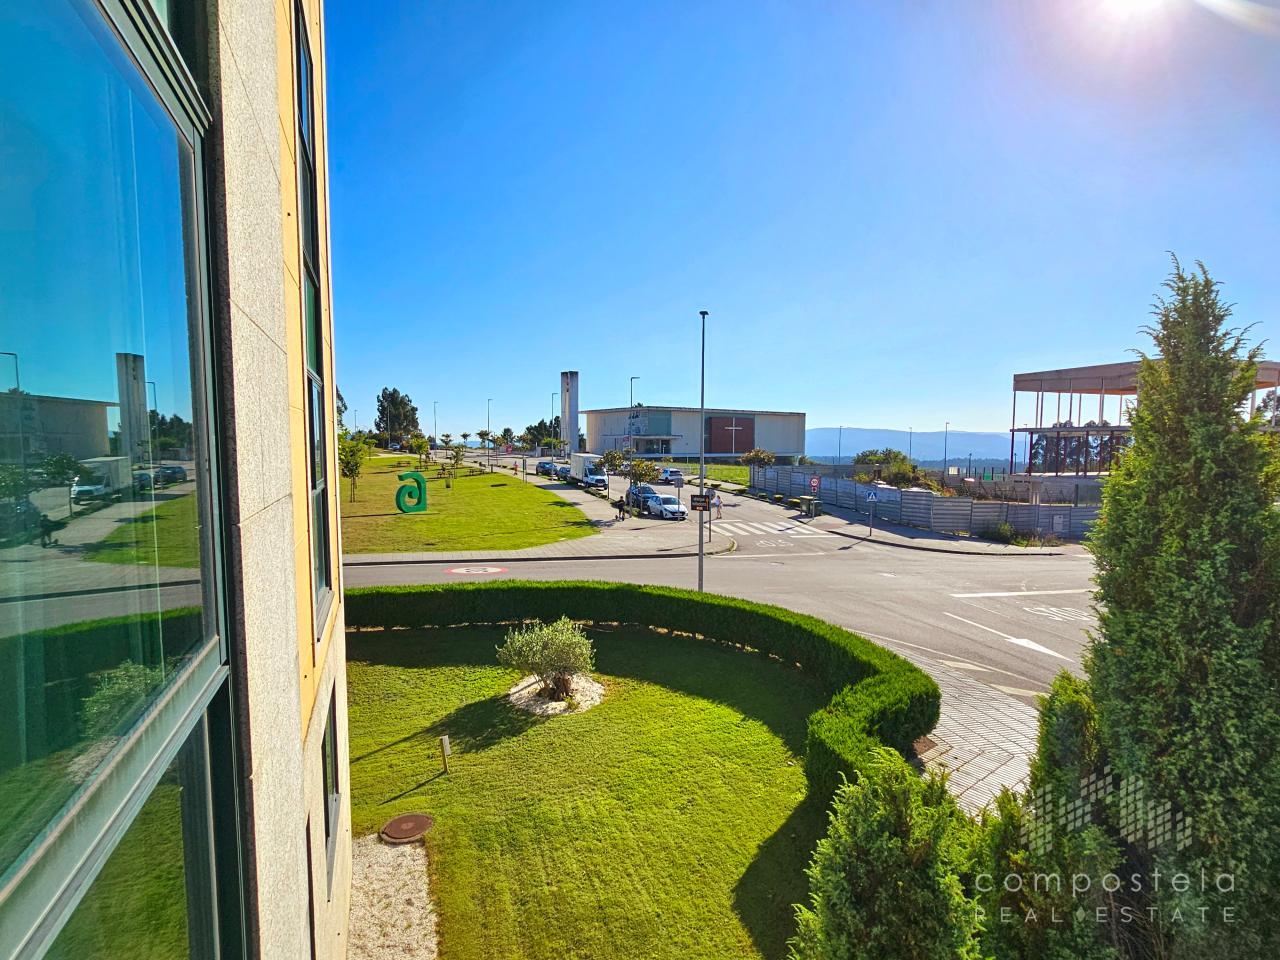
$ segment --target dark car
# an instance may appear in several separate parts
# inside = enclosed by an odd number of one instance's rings
[[[571,482],[571,473],[569,465],[562,465],[556,469],[555,475],[560,480],[566,482]]]
[[[187,471],[181,465],[162,465],[154,472],[165,482],[170,484],[184,482],[188,479]]]
[[[649,497],[657,495],[657,493],[652,486],[645,484],[636,485],[632,484],[627,491],[627,504],[641,509]]]
[[[536,469],[536,474],[544,476],[556,476],[556,465],[551,461],[544,461],[537,462]]]

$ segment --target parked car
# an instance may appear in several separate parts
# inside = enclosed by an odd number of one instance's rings
[[[400,451],[401,447],[400,443],[396,442],[393,442],[388,445],[388,451]]]
[[[656,492],[651,485],[645,484],[636,485],[632,484],[629,488],[626,495],[628,505],[638,508],[643,508],[647,498],[656,495]]]
[[[648,497],[645,502],[644,512],[650,515],[664,519],[672,519],[683,520],[687,518],[687,509],[678,498],[670,495],[661,495],[655,494]]]
[[[155,472],[168,484],[184,482],[187,480],[187,472],[184,467],[174,464],[167,464],[159,467]]]
[[[552,477],[556,475],[556,465],[551,461],[544,460],[538,462],[536,466],[536,474],[544,476]]]
[[[104,477],[93,474],[83,474],[74,479],[71,490],[71,498],[76,504],[111,498],[113,490],[109,481]]]
[[[565,482],[571,482],[571,473],[569,465],[562,465],[556,469],[556,473],[555,474],[558,479]]]
[[[587,488],[606,489],[609,484],[608,478],[605,474],[599,473],[590,473],[585,475],[581,482],[583,486]]]
[[[661,468],[659,475],[658,482],[664,484],[674,484],[678,477],[683,484],[683,474],[680,468]]]

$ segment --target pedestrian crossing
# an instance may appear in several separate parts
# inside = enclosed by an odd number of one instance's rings
[[[836,535],[793,521],[744,521],[736,520],[712,520],[712,530],[734,536],[769,537],[783,536],[796,539],[808,539],[835,538]]]

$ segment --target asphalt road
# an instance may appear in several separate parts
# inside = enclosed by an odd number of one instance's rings
[[[705,559],[705,588],[717,593],[773,603],[823,617],[888,645],[958,670],[1031,704],[1062,668],[1078,673],[1090,625],[1092,560],[1080,551],[1056,556],[967,556],[902,549],[844,535],[851,527],[832,517],[805,524],[795,522],[790,512],[755,500],[724,494],[723,522],[739,544],[737,552]],[[611,580],[690,587],[696,586],[696,558],[650,558],[615,560],[528,560],[482,565],[436,562],[346,567],[346,585],[429,583],[498,578]],[[863,535],[864,525],[851,528]]]

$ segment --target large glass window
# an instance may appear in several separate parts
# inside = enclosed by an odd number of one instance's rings
[[[331,883],[336,847],[338,814],[340,807],[340,791],[336,707],[336,690],[331,695],[322,743],[322,758],[324,801],[324,818],[325,838],[328,872],[328,878]]]
[[[205,432],[207,326],[201,243],[198,127],[169,88],[154,86],[155,62],[139,60],[137,26],[112,3],[113,21],[91,0],[0,1],[0,810],[0,922],[23,892],[18,883],[62,889],[70,872],[92,861],[93,844],[106,841],[154,758],[208,698],[224,659],[219,646],[213,477]],[[15,926],[1,921],[0,954]]]
[[[319,621],[331,593],[327,430],[326,425],[326,387],[324,375],[323,316],[320,305],[317,167],[315,150],[313,68],[304,15],[300,7],[295,7],[298,150],[298,193],[301,249],[303,322],[306,372],[306,415],[308,419],[308,438],[313,591],[318,634],[321,628]]]

